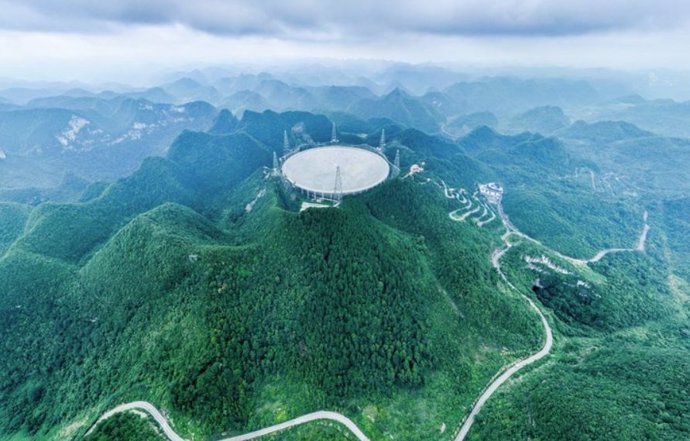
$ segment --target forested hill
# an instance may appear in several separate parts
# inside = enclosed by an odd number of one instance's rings
[[[495,240],[490,233],[447,221],[448,202],[436,185],[393,180],[365,197],[348,200],[340,209],[292,212],[290,197],[280,183],[266,175],[263,167],[270,164],[272,141],[288,129],[292,140],[329,136],[329,120],[305,114],[247,114],[231,134],[185,132],[173,143],[166,158],[148,158],[137,172],[81,203],[47,203],[30,210],[18,204],[2,207],[17,225],[2,232],[4,255],[0,261],[0,325],[4,331],[0,355],[0,427],[3,434],[22,433],[33,438],[69,439],[84,433],[88,426],[73,424],[74,432],[60,432],[74,422],[90,422],[103,410],[122,400],[146,399],[167,407],[184,430],[213,434],[220,429],[239,433],[276,417],[277,409],[295,415],[325,407],[344,410],[372,401],[393,412],[404,394],[420,394],[434,417],[411,430],[421,434],[444,421],[459,421],[464,407],[500,365],[536,347],[541,339],[537,322],[524,303],[495,291],[496,278],[486,258]],[[483,364],[473,361],[480,348],[496,348]],[[250,212],[244,206],[265,189]],[[393,414],[380,417],[392,424],[401,424]],[[420,155],[408,148],[405,161]],[[504,355],[497,348],[512,348]]]
[[[167,412],[182,437],[200,440],[247,432],[319,409],[337,410],[352,418],[372,439],[448,440],[471,404],[499,369],[538,350],[544,338],[540,320],[521,295],[502,284],[489,256],[503,244],[500,219],[485,224],[448,215],[459,211],[459,200],[446,197],[442,180],[471,196],[478,184],[496,180],[506,185],[505,206],[516,226],[558,250],[582,257],[603,246],[623,246],[639,232],[642,207],[629,200],[594,192],[574,171],[585,163],[556,139],[528,133],[509,137],[481,127],[457,142],[398,127],[390,121],[334,115],[343,123],[342,136],[376,146],[382,128],[387,129],[389,157],[400,151],[402,176],[344,202],[337,208],[299,211],[300,199],[269,172],[273,151],[281,151],[285,131],[291,146],[328,141],[332,122],[324,116],[301,112],[267,113],[246,112],[241,121],[221,113],[210,132],[184,132],[172,143],[165,158],[148,158],[135,173],[110,185],[92,185],[84,189],[79,203],[42,203],[34,207],[17,201],[0,203],[0,215],[9,220],[0,229],[0,439],[80,440],[98,416],[119,403],[146,399]],[[550,248],[533,243],[517,244],[507,258],[506,272],[526,294],[537,276],[546,283],[531,296],[547,307],[558,336],[570,343],[568,353],[587,359],[583,397],[601,382],[588,348],[611,344],[607,333],[635,332],[650,324],[678,333],[682,330],[676,322],[656,323],[678,310],[667,284],[660,236],[652,240],[649,254],[609,258],[587,269],[568,267],[569,274],[536,274],[525,264],[525,254],[556,256]],[[320,425],[287,433],[286,439],[341,439]],[[505,420],[485,419],[484,433],[497,426],[505,433],[521,433],[518,419]],[[122,417],[122,426],[106,425],[95,437],[139,431],[137,423]],[[686,205],[681,201],[663,207],[668,225],[678,223]],[[654,424],[663,417],[677,434],[682,430],[676,410],[671,416],[644,414]],[[677,339],[669,337],[671,357],[660,354],[658,360],[677,360]],[[404,178],[413,163],[425,171]],[[636,411],[624,402],[614,413]],[[621,361],[621,370],[638,359],[632,356]],[[640,393],[651,394],[654,386],[646,385]],[[521,403],[505,404],[512,413]],[[569,406],[580,410],[579,396]],[[676,246],[674,257],[686,252]]]

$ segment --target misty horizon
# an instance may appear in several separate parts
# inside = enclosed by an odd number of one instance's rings
[[[30,96],[73,94],[131,93],[166,87],[180,80],[191,80],[202,85],[213,86],[220,81],[248,77],[279,81],[295,87],[329,86],[352,87],[366,87],[377,96],[383,96],[398,88],[413,96],[421,96],[427,93],[441,90],[455,83],[483,81],[487,79],[556,79],[563,78],[610,85],[614,84],[623,90],[619,96],[640,95],[648,99],[668,98],[678,100],[690,100],[690,72],[666,69],[643,70],[618,70],[606,68],[572,68],[552,66],[527,67],[521,66],[481,67],[447,63],[411,63],[386,60],[301,59],[279,64],[246,63],[234,65],[189,65],[176,69],[154,68],[136,81],[125,76],[111,79],[85,78],[36,80],[25,78],[13,78],[0,76],[0,97],[22,105],[28,100],[12,99],[13,95],[28,92]]]
[[[137,2],[122,0],[98,6],[85,1],[53,2],[30,1],[17,4],[3,0],[0,35],[0,78],[35,81],[78,81],[88,83],[124,82],[141,86],[154,84],[166,73],[218,66],[252,72],[260,65],[269,70],[324,60],[353,64],[384,60],[391,63],[430,64],[459,70],[558,69],[599,69],[659,75],[660,71],[686,72],[690,66],[684,54],[690,29],[690,5],[670,0],[652,3],[612,1],[604,7],[592,1],[578,2],[535,1],[531,2],[436,2],[433,8],[422,7],[412,1],[371,3],[360,1],[343,5],[331,2],[263,2],[259,5],[239,1],[225,2],[207,0],[190,5],[177,1]]]
[[[156,441],[321,440],[500,441],[516,439],[577,441],[690,440],[690,87],[690,2],[677,0],[348,0],[195,0],[0,0],[0,441]]]

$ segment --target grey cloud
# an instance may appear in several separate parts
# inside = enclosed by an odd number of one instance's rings
[[[41,30],[71,32],[105,32],[122,26],[146,24],[181,24],[206,33],[228,35],[264,35],[282,38],[307,38],[311,37],[347,39],[374,38],[388,34],[411,33],[438,35],[510,35],[524,36],[573,35],[629,29],[665,29],[682,25],[690,10],[690,3],[680,0],[523,0],[437,0],[433,1],[393,0],[365,0],[335,1],[301,0],[292,1],[280,0],[241,1],[234,0],[110,0],[99,2],[88,0],[25,0],[19,4],[10,0],[0,0],[0,28],[23,30]]]

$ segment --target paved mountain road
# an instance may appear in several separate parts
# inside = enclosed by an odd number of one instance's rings
[[[319,420],[329,420],[342,424],[361,441],[370,441],[364,434],[350,419],[339,413],[327,411],[317,411],[296,418],[288,421],[252,432],[227,438],[224,438],[218,441],[247,441],[303,424]],[[100,422],[116,414],[131,411],[144,411],[151,415],[163,431],[169,441],[187,441],[176,433],[170,426],[166,417],[154,406],[150,403],[143,401],[136,401],[117,406],[102,415],[91,428],[87,431],[86,435],[90,434]]]
[[[518,361],[511,365],[488,385],[479,397],[474,403],[470,412],[463,421],[461,426],[453,441],[463,441],[469,432],[474,422],[476,416],[488,400],[498,389],[503,384],[516,373],[525,367],[543,358],[549,354],[553,345],[553,335],[552,330],[546,318],[538,307],[528,296],[521,294],[522,297],[528,302],[530,306],[539,316],[543,326],[545,335],[545,341],[543,346],[539,351],[524,359]],[[527,237],[514,227],[505,215],[499,201],[498,208],[501,219],[507,232],[500,237],[504,243],[504,248],[498,248],[492,253],[491,258],[492,265],[506,284],[512,289],[519,292],[517,288],[508,280],[501,268],[500,263],[501,259],[513,245],[510,243],[510,235],[516,234],[522,237]]]
[[[546,318],[538,307],[528,296],[521,294],[540,318],[545,334],[544,346],[536,353],[511,365],[488,385],[473,405],[470,412],[463,421],[453,441],[463,441],[469,432],[477,415],[488,400],[508,379],[525,367],[549,355],[553,345],[553,337],[552,330]],[[575,264],[583,265],[600,260],[607,254],[615,252],[644,251],[647,235],[650,228],[647,222],[649,213],[644,213],[644,228],[639,238],[637,247],[633,249],[612,248],[600,251],[592,259],[586,260],[565,256],[545,246],[538,241],[519,231],[510,221],[499,200],[497,206],[499,215],[507,232],[501,237],[505,247],[495,249],[491,257],[492,264],[502,279],[512,290],[519,291],[507,278],[500,267],[500,260],[512,246],[509,239],[513,235],[543,246],[565,260]],[[328,411],[316,411],[273,426],[248,433],[218,440],[219,441],[247,441],[303,424],[319,420],[329,420],[344,425],[359,441],[370,441],[350,419],[339,413]],[[102,415],[85,434],[90,434],[99,423],[117,413],[140,410],[149,413],[161,428],[169,441],[187,441],[176,433],[170,426],[166,417],[153,404],[143,401],[137,401],[117,406]],[[448,214],[450,218],[457,221],[465,218],[456,214],[457,210]],[[450,199],[455,197],[443,182],[445,196]]]
[[[245,441],[254,439],[263,436],[292,427],[317,420],[329,420],[337,422],[343,425],[361,441],[370,441],[359,428],[349,419],[343,415],[335,412],[325,411],[318,411],[304,415],[288,421],[256,431],[241,435],[221,440],[222,441]]]
[[[143,410],[152,416],[163,431],[167,438],[171,441],[186,441],[175,432],[170,426],[165,416],[162,415],[159,410],[150,403],[143,401],[136,401],[117,406],[103,414],[86,433],[87,436],[93,431],[98,424],[116,414],[136,410]]]
[[[464,421],[458,433],[454,439],[456,441],[463,441],[469,432],[474,422],[476,416],[491,396],[495,393],[498,388],[517,372],[527,366],[541,359],[550,353],[553,343],[553,337],[552,330],[546,318],[532,300],[524,296],[527,300],[532,308],[536,311],[540,318],[545,331],[546,337],[544,346],[536,353],[527,358],[514,363],[492,382],[488,386],[473,405],[472,409]]]
[[[488,400],[496,391],[503,384],[513,375],[525,367],[543,358],[549,354],[553,345],[553,335],[552,330],[547,320],[539,308],[528,296],[520,294],[526,299],[530,306],[539,315],[546,336],[544,346],[536,353],[511,365],[500,375],[491,382],[475,402],[470,412],[465,419],[453,441],[463,441],[469,432],[477,415]],[[495,249],[491,257],[492,265],[507,285],[514,290],[519,291],[507,278],[500,267],[500,260],[512,246],[509,236],[514,235],[541,245],[568,261],[577,264],[584,264],[596,262],[609,253],[622,252],[644,252],[646,240],[650,228],[648,224],[648,211],[643,214],[644,226],[637,243],[637,247],[629,249],[613,248],[600,251],[591,259],[587,260],[575,259],[556,252],[518,230],[510,221],[505,213],[499,200],[497,208],[501,219],[507,232],[501,237],[504,243],[504,247]],[[452,215],[452,220],[457,220]]]

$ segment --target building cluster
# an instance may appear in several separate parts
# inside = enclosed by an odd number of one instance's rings
[[[488,202],[494,204],[498,204],[501,200],[504,191],[501,185],[494,182],[486,184],[480,184],[479,189],[480,193],[486,198]]]

